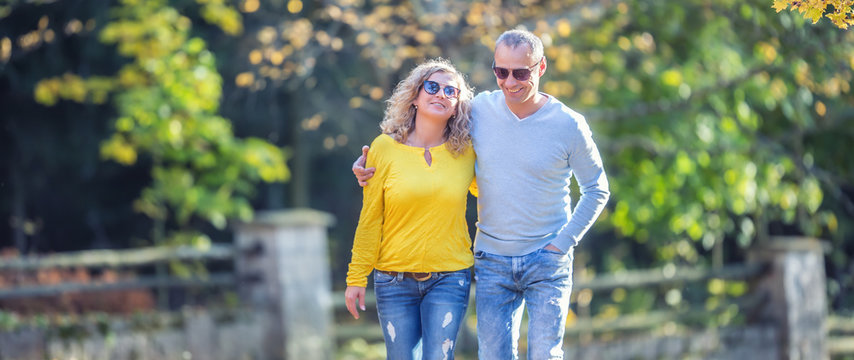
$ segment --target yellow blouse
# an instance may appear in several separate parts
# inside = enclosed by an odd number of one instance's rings
[[[366,287],[367,277],[372,270],[420,272],[454,271],[467,268],[473,265],[471,242],[465,217],[468,191],[474,177],[475,154],[470,146],[457,158],[443,145],[431,148],[432,164],[428,166],[424,157],[424,149],[399,143],[389,136],[382,134],[373,141],[366,162],[368,167],[376,167],[375,173],[363,190],[363,205],[353,244],[352,257],[347,276],[347,285]]]

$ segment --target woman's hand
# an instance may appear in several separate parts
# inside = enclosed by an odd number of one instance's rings
[[[365,287],[348,286],[345,291],[345,301],[347,309],[350,313],[355,319],[359,319],[358,310],[355,308],[358,300],[359,308],[363,311],[365,311]]]

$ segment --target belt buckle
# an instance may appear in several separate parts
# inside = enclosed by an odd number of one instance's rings
[[[432,272],[427,272],[425,277],[419,277],[417,274],[419,273],[413,273],[415,272],[411,273],[413,278],[414,279],[419,282],[421,282],[429,280],[432,276]]]

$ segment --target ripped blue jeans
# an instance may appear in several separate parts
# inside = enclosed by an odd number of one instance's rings
[[[563,359],[562,345],[572,286],[572,267],[574,247],[565,254],[542,249],[522,256],[500,256],[479,251],[475,252],[476,300],[478,349],[479,359],[518,359],[518,344],[523,309],[527,306],[528,318],[527,358],[531,360],[552,360]]]
[[[379,321],[383,330],[388,360],[453,359],[457,335],[463,322],[469,300],[471,280],[471,273],[469,268],[457,271],[431,275],[430,279],[420,282],[408,277],[404,277],[402,273],[393,276],[374,270],[374,283]]]

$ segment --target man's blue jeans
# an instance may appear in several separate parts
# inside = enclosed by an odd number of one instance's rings
[[[562,345],[572,285],[572,266],[574,251],[572,247],[566,255],[542,249],[523,256],[501,256],[478,251],[475,255],[475,266],[478,351],[480,359],[518,359],[518,344],[523,308],[526,304],[529,318],[528,329],[528,360],[563,359]]]
[[[463,323],[469,299],[471,279],[471,273],[469,269],[458,271],[432,275],[429,280],[419,282],[400,273],[396,277],[374,270],[374,283],[380,324],[383,329],[388,360],[428,359],[453,359],[458,331]]]

